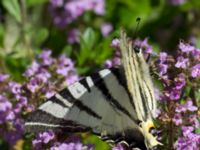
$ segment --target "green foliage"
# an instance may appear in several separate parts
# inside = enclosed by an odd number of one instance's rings
[[[83,136],[84,140],[83,142],[86,144],[94,144],[95,146],[95,150],[110,150],[111,149],[109,145],[105,142],[101,141],[97,136],[93,135],[85,135],[87,136]]]
[[[196,134],[200,134],[200,128],[196,128],[195,131]]]
[[[84,32],[84,33],[80,35],[80,51],[76,53],[77,60],[78,62],[78,66],[82,66],[84,64],[89,60],[89,62],[93,63],[92,61],[99,65],[103,63],[103,62],[110,53],[110,49],[108,49],[110,42],[111,44],[111,39],[109,39],[109,38],[105,40],[103,39],[99,39],[99,35],[93,30],[91,28],[87,28]],[[102,40],[101,41],[101,42],[98,41]],[[104,49],[102,48],[103,46],[104,48]]]
[[[27,4],[27,7],[36,7],[40,5],[43,5],[49,1],[47,0],[26,0]]]
[[[0,72],[7,73],[15,80],[23,82],[23,78],[22,74],[30,63],[35,59],[37,55],[41,53],[43,49],[51,49],[55,57],[63,53],[70,57],[74,62],[79,75],[84,76],[95,70],[99,69],[103,66],[106,59],[111,58],[114,50],[110,46],[113,38],[119,37],[119,30],[122,26],[126,30],[130,37],[146,38],[147,36],[156,53],[162,50],[168,51],[170,53],[174,54],[174,50],[180,39],[187,41],[193,36],[196,40],[196,46],[200,48],[200,31],[199,27],[200,21],[200,0],[187,0],[184,4],[174,6],[169,4],[167,0],[105,0],[105,15],[97,15],[93,12],[89,11],[78,17],[78,19],[67,25],[61,28],[53,24],[53,18],[49,9],[49,0],[2,0],[0,3]],[[95,143],[96,147],[96,150],[109,149],[108,145],[98,139],[97,137],[89,136],[84,139],[84,143]],[[68,34],[74,27],[80,30],[79,39],[79,43],[70,44],[67,42]],[[100,30],[101,25],[106,22],[112,24],[113,30],[107,37],[103,37]],[[31,141],[28,140],[24,141],[23,149],[30,149]],[[136,36],[135,31],[137,25],[136,18],[142,18]],[[4,141],[0,141],[0,149],[7,148]],[[187,88],[185,95],[187,96],[191,89]],[[200,97],[200,91],[196,93],[199,101]],[[162,88],[160,83],[156,83],[160,89]],[[196,129],[196,133],[200,133],[200,129]]]
[[[9,14],[13,16],[18,22],[21,22],[22,20],[21,15],[20,6],[18,2],[18,0],[2,0],[2,3],[4,7],[5,7]]]

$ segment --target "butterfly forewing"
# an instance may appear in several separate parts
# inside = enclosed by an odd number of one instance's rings
[[[109,134],[113,134],[118,131],[122,131],[127,128],[136,126],[137,116],[134,115],[135,113],[134,107],[129,94],[126,88],[126,83],[123,75],[122,68],[111,69],[106,69],[87,77],[63,90],[59,93],[54,96],[41,105],[37,111],[32,113],[26,123],[26,128],[32,127],[40,129],[41,127],[45,128],[64,128],[65,122],[66,121],[67,128],[69,127],[67,124],[69,120],[81,125],[89,127],[95,132],[100,132],[104,131]],[[62,123],[62,127],[59,121]]]

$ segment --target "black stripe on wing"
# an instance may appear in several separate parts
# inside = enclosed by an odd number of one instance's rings
[[[75,100],[76,102],[76,100],[69,90],[66,88],[59,92],[59,93],[65,100],[66,98],[68,102],[69,101],[71,103],[73,103]]]
[[[89,87],[87,80],[86,82],[86,78],[83,79],[78,82],[83,85],[87,90],[89,92],[91,92],[90,85]]]
[[[124,73],[124,69],[122,67],[120,68],[111,68],[111,71],[116,78],[118,82],[121,86],[123,86],[127,93],[129,98],[129,101],[133,109],[135,110],[135,106],[133,102],[133,99],[128,89],[126,78]]]
[[[68,89],[65,89],[61,91],[60,94],[62,96],[64,97],[62,98],[68,99],[66,100],[70,99],[69,102],[72,102],[73,100],[73,105],[77,106],[80,110],[81,111],[85,111],[87,114],[92,116],[96,118],[97,119],[102,119],[102,117],[98,114],[94,111],[96,110],[94,110],[83,103],[82,104],[81,97],[78,99],[74,98],[74,97]],[[90,88],[86,80],[86,78],[85,78],[80,81],[78,82],[83,84],[82,85],[86,88],[86,86],[89,92],[90,90]]]
[[[145,116],[146,117],[149,115],[148,112],[148,105],[147,101],[148,103],[147,98],[140,85],[139,84],[139,89],[142,102],[142,104],[144,107],[143,106],[144,110]],[[146,120],[148,118],[143,118]]]
[[[57,104],[61,105],[63,107],[68,107],[66,104],[55,96],[54,96],[49,99],[47,100]]]
[[[135,118],[131,115],[129,111],[121,105],[120,104],[110,93],[109,90],[106,85],[104,81],[104,80],[99,73],[95,73],[97,74],[93,74],[91,77],[94,82],[95,83],[96,83],[95,85],[105,98],[105,100],[107,100],[110,105],[115,109],[119,110],[120,111],[130,118],[132,120],[137,123],[139,123],[137,119],[136,121]],[[98,83],[97,81],[98,79]]]
[[[76,100],[74,104],[76,106],[82,111],[85,111],[87,114],[92,116],[96,118],[97,119],[101,119],[103,118],[90,108],[82,103],[81,100]]]
[[[25,126],[25,131],[28,132],[37,132],[44,131],[50,129],[52,129],[57,132],[62,132],[64,131],[68,133],[75,132],[85,132],[91,130],[90,128],[79,124],[75,122],[70,120],[66,120],[64,119],[58,118],[46,112],[41,110],[38,110],[33,113],[30,114],[26,121]]]

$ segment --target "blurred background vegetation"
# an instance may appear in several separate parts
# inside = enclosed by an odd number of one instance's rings
[[[73,0],[0,0],[0,72],[10,74],[13,79],[22,83],[24,78],[22,74],[31,63],[43,50],[50,49],[55,57],[64,53],[73,60],[79,75],[83,76],[102,67],[106,59],[111,58],[114,50],[110,46],[113,39],[119,37],[119,31],[122,26],[132,38],[148,38],[149,42],[153,45],[154,51],[166,51],[171,54],[174,54],[180,39],[186,41],[200,48],[200,0],[104,0],[96,0],[101,6],[101,8],[91,9],[86,9],[87,11],[72,10],[71,20],[67,20],[68,15],[66,9]],[[99,140],[91,136],[83,135],[86,143]],[[138,17],[142,18],[136,35],[135,35],[137,23],[136,20]],[[99,142],[101,146],[98,146],[103,149],[101,143],[106,147],[104,143]],[[72,5],[71,7],[67,9],[72,9]]]
[[[113,0],[101,1],[106,4],[104,6],[104,13],[98,14],[93,11],[86,11],[69,23],[63,23],[63,25],[56,24],[55,21],[56,17],[64,14],[64,5],[52,9],[53,1],[57,0],[0,0],[0,72],[6,72],[12,74],[13,78],[19,81],[23,79],[21,75],[24,71],[27,65],[34,59],[35,55],[39,53],[44,49],[50,49],[53,51],[53,55],[56,56],[61,53],[65,53],[75,61],[75,65],[81,75],[89,72],[95,68],[102,66],[103,62],[112,55],[112,50],[109,46],[113,38],[118,37],[120,27],[125,28],[129,34],[129,36],[133,36],[137,25],[136,18],[140,16],[141,20],[136,37],[144,38],[148,36],[149,42],[153,45],[155,50],[167,51],[173,53],[176,46],[180,39],[190,42],[199,46],[200,44],[200,0]],[[78,30],[78,42],[68,42],[69,34],[74,28]],[[101,25],[107,22],[111,27],[111,31],[106,37],[101,34]],[[70,1],[62,0],[63,4],[64,4]]]

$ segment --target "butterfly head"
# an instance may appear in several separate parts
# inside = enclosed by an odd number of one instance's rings
[[[141,51],[141,47],[137,46],[136,44],[133,48],[133,49],[135,52],[136,53],[140,53]]]
[[[156,149],[158,145],[162,145],[162,143],[160,143],[157,139],[157,132],[153,123],[151,120],[147,120],[146,122],[141,122],[140,125],[140,129],[144,136],[145,142],[146,147],[151,150],[155,150]]]

